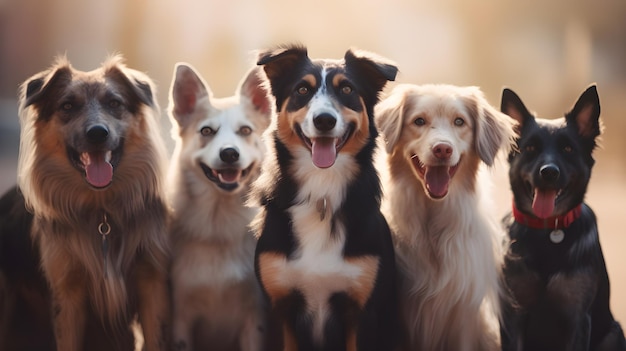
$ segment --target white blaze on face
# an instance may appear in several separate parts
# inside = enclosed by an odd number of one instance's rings
[[[304,120],[301,126],[304,135],[311,140],[311,150],[313,163],[320,168],[327,168],[332,166],[336,160],[337,154],[336,144],[345,131],[346,126],[327,88],[327,72],[324,68],[321,72],[321,78],[318,89],[308,105],[308,110]],[[327,115],[333,117],[336,122],[335,126],[331,129],[326,131],[322,131],[316,128],[314,121],[315,118],[322,115]]]

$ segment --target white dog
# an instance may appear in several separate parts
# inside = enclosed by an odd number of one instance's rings
[[[499,150],[509,148],[514,134],[510,119],[489,105],[478,88],[443,85],[399,85],[376,108],[376,121],[384,137],[387,154],[388,169],[382,169],[383,174],[388,172],[389,179],[384,182],[386,197],[383,208],[394,234],[400,278],[400,304],[407,335],[406,350],[498,350],[497,317],[498,309],[500,246],[497,238],[502,234],[496,214],[488,209],[484,188],[487,174],[481,170],[481,164],[492,166]]]
[[[174,127],[173,135],[177,142],[169,173],[170,198],[173,209],[171,232],[174,254],[171,275],[173,291],[173,338],[175,350],[257,350],[262,349],[264,320],[261,292],[255,277],[253,263],[256,241],[247,226],[258,210],[244,206],[250,183],[258,176],[265,151],[261,136],[270,123],[272,103],[262,83],[262,72],[256,68],[252,69],[242,82],[236,95],[219,100],[213,97],[206,83],[190,65],[179,63],[175,68],[170,98],[170,114]]]

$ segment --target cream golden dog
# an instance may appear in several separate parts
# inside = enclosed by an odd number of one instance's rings
[[[494,350],[498,348],[497,305],[499,289],[498,270],[500,257],[497,239],[501,231],[495,214],[489,211],[484,186],[489,180],[481,165],[492,166],[500,149],[508,149],[513,137],[513,129],[509,119],[489,105],[478,88],[443,85],[399,85],[376,108],[376,121],[383,134],[387,153],[388,169],[382,168],[382,174],[388,172],[383,209],[390,223],[394,236],[400,280],[400,301],[406,335],[406,350]]]

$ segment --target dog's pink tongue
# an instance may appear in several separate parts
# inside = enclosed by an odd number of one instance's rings
[[[335,163],[336,155],[335,138],[318,138],[312,139],[312,158],[314,165],[320,168],[326,168],[330,167]]]
[[[555,190],[546,190],[542,191],[536,188],[532,204],[533,213],[540,218],[547,218],[551,216],[554,210],[557,191]]]
[[[430,166],[426,168],[424,176],[427,188],[431,195],[435,197],[442,197],[447,195],[450,178],[449,171],[449,167],[445,166]]]
[[[216,172],[219,179],[222,183],[235,183],[239,181],[240,179],[241,173],[239,170],[233,169],[227,169]]]
[[[87,182],[93,186],[99,188],[107,186],[111,183],[113,174],[113,167],[106,159],[106,152],[91,152],[89,153],[84,153],[82,156],[85,168]]]

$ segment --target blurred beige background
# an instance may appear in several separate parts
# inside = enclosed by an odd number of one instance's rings
[[[626,198],[626,113],[626,2],[619,0],[564,0],[542,1],[445,0],[441,1],[360,0],[272,1],[236,0],[0,0],[0,193],[15,183],[19,130],[15,97],[18,85],[32,75],[48,67],[55,55],[66,53],[77,69],[94,69],[109,53],[122,52],[131,67],[147,72],[158,84],[160,105],[165,108],[174,63],[185,60],[200,70],[217,96],[230,95],[254,59],[254,50],[287,42],[297,42],[308,45],[310,57],[341,58],[348,47],[356,47],[376,52],[397,62],[400,72],[397,81],[404,83],[444,83],[481,86],[491,104],[499,105],[501,89],[506,86],[515,90],[529,107],[545,117],[561,117],[589,83],[598,82],[605,132],[602,148],[597,150],[595,167],[587,198],[599,218],[600,235],[612,283],[612,303],[615,316],[626,325],[626,262],[625,207],[621,200]],[[498,218],[510,208],[510,192],[506,178],[506,166],[501,165],[495,170]],[[168,119],[163,117],[163,134],[171,147]]]

